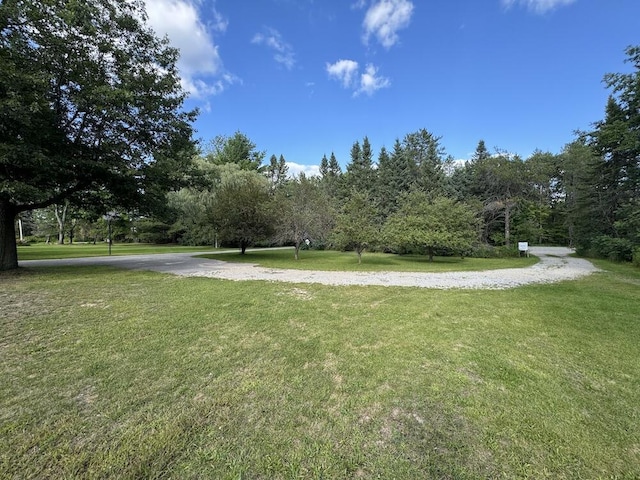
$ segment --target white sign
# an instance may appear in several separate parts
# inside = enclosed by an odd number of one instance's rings
[[[519,251],[528,251],[529,249],[528,242],[518,242],[518,247]]]

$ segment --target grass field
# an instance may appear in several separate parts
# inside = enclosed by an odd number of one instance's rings
[[[401,255],[378,253],[365,253],[362,257],[362,264],[358,263],[357,255],[353,252],[323,251],[302,251],[297,261],[293,260],[293,250],[261,250],[249,251],[244,255],[235,252],[203,255],[203,257],[233,262],[241,262],[257,264],[269,268],[282,268],[333,271],[417,271],[422,272],[457,271],[474,271],[507,268],[527,267],[537,263],[538,259],[532,256],[528,258],[497,258],[489,259],[481,258],[435,257],[433,262],[429,262],[426,255]]]
[[[577,281],[499,291],[446,291],[383,287],[338,287],[257,282],[234,282],[92,267],[24,269],[0,275],[0,478],[328,478],[426,478],[639,479],[640,475],[640,272],[630,267],[602,262],[597,266],[608,270]]]

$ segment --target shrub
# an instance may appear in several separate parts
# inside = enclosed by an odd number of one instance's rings
[[[475,247],[468,255],[469,257],[478,258],[512,258],[520,256],[517,246],[494,246],[487,244],[482,244]]]
[[[608,259],[612,261],[632,261],[632,256],[633,244],[629,240],[622,238],[616,238],[608,236],[599,236],[592,240],[592,250],[595,255],[596,256]]]

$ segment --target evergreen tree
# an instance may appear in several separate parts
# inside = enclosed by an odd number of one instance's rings
[[[435,196],[443,194],[445,190],[445,172],[444,165],[445,153],[444,149],[440,144],[440,137],[436,137],[425,129],[422,129],[406,135],[403,142],[404,154],[412,161],[415,166],[417,176],[416,181],[416,185],[421,189]]]
[[[334,152],[332,152],[330,157],[329,164],[329,168],[328,172],[330,176],[337,177],[341,176],[342,175],[342,171],[340,166],[335,156]]]
[[[390,156],[384,147],[381,149],[378,162],[376,198],[380,211],[384,218],[397,210],[399,198],[404,192],[408,192],[414,184],[416,180],[416,166],[406,154],[402,145],[398,139],[396,139],[393,152]]]
[[[589,142],[599,159],[592,171],[590,182],[593,193],[592,199],[584,199],[586,204],[591,204],[590,211],[595,215],[594,222],[598,231],[579,239],[579,246],[584,249],[595,248],[597,254],[613,258],[630,259],[633,247],[640,245],[640,46],[626,48],[627,62],[632,64],[635,70],[631,73],[614,73],[605,75],[605,83],[612,91],[606,107],[605,120],[595,123],[595,129],[588,134]]]
[[[471,160],[474,164],[475,163],[481,162],[490,158],[491,156],[489,152],[486,147],[484,140],[480,139]]]
[[[320,163],[319,172],[322,178],[324,178],[328,176],[329,172],[329,163],[325,153],[322,158]]]
[[[328,162],[327,161],[326,170],[323,166],[326,156],[323,157],[323,161],[321,162],[320,173],[322,174],[321,181],[321,186],[331,201],[335,203],[338,199],[341,186],[342,172],[339,164],[333,151]]]
[[[580,138],[565,146],[558,158],[558,181],[554,188],[556,197],[563,199],[558,207],[566,233],[567,243],[571,247],[588,245],[588,240],[592,234],[598,232],[602,224],[594,221],[598,197],[593,192],[589,184],[589,180],[594,173],[598,159],[593,150],[584,140]]]
[[[268,164],[266,174],[269,180],[272,192],[282,187],[287,182],[288,167],[284,158],[283,155],[280,155],[279,160],[274,154],[270,158],[269,166]]]
[[[364,137],[362,148],[357,140],[353,145],[351,151],[351,160],[347,167],[347,171],[345,179],[345,187],[347,190],[347,194],[353,189],[360,191],[372,192],[375,175],[373,167],[371,148],[367,137]]]

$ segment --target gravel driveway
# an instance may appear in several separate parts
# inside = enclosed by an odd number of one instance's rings
[[[247,280],[260,280],[297,283],[317,283],[329,285],[370,285],[416,287],[438,289],[505,289],[531,284],[550,283],[580,278],[599,270],[588,261],[568,256],[573,251],[563,247],[531,247],[531,253],[540,258],[540,262],[531,267],[469,272],[424,273],[420,272],[353,272],[313,271],[266,268],[244,263],[234,263],[194,257],[198,253],[181,253],[146,255],[99,257],[71,259],[20,261],[20,267],[36,267],[54,265],[107,265],[138,270],[148,270],[184,276],[208,277],[238,281]]]

